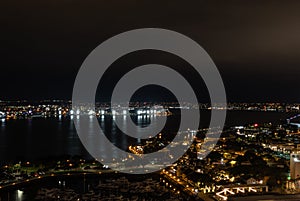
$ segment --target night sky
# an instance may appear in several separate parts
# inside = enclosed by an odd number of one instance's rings
[[[300,102],[299,84],[300,72],[300,1],[281,0],[277,1],[266,0],[236,1],[231,0],[221,1],[208,0],[184,1],[169,0],[159,1],[131,0],[97,0],[93,1],[81,0],[30,0],[24,1],[2,0],[0,7],[0,22],[1,26],[0,39],[1,67],[0,71],[1,79],[0,100],[21,99],[35,100],[40,99],[71,99],[72,89],[77,72],[83,61],[92,50],[105,40],[119,33],[138,28],[156,27],[170,29],[185,34],[199,43],[210,55],[216,64],[224,80],[229,101],[262,102]],[[187,66],[181,61],[169,55],[151,53],[147,56],[125,58],[114,66],[112,73],[120,74],[122,66],[134,66],[151,59],[175,66],[183,71]]]

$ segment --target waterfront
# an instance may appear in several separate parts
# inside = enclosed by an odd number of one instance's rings
[[[1,153],[1,160],[4,164],[10,162],[16,163],[21,160],[23,165],[25,161],[32,161],[40,159],[47,162],[70,157],[79,156],[85,159],[92,159],[82,145],[77,135],[73,122],[79,119],[75,116],[62,116],[55,118],[34,118],[10,120],[1,121],[0,143]],[[75,196],[82,196],[91,184],[83,185],[83,179],[75,178],[73,182],[68,182],[63,184],[72,190],[65,192],[63,188],[56,188],[61,186],[57,186],[61,181],[60,176],[45,180],[43,174],[32,177],[33,181],[40,177],[44,179],[32,182],[28,185],[17,185],[10,190],[6,190],[2,189],[1,194],[2,200],[14,200],[18,201],[31,200],[35,197],[40,188],[44,188],[43,192],[54,189],[54,195],[58,194],[71,193]],[[226,127],[249,124],[257,124],[273,122],[274,123],[284,122],[284,120],[292,115],[291,113],[275,112],[234,111],[229,111],[227,116]],[[103,127],[110,140],[125,149],[131,144],[136,143],[136,139],[128,138],[122,134],[113,121],[113,117],[108,115],[98,118],[99,122]],[[171,126],[165,130],[166,134],[176,130],[174,126],[180,120],[180,116],[176,112],[172,115],[168,117],[168,122]],[[208,110],[201,111],[201,122],[200,127],[204,128],[208,125],[210,115]],[[150,123],[149,118],[133,116],[135,123],[143,127]],[[89,167],[88,163],[84,163],[72,170],[79,171],[83,174],[85,167]],[[105,174],[104,179],[113,177],[118,174]],[[47,173],[52,175],[56,168]],[[71,161],[67,160],[67,166],[71,165]],[[145,175],[146,179],[152,177],[151,175]],[[63,170],[59,170],[67,173],[70,169]],[[179,191],[182,193],[189,193],[184,191]],[[74,164],[77,159],[73,158]],[[62,166],[57,163],[57,167]],[[162,118],[158,116],[153,118]],[[176,195],[177,189],[176,192],[171,194]],[[96,181],[99,183],[99,179]]]
[[[32,180],[19,185],[16,185],[6,188],[0,192],[0,201],[20,201],[43,200],[88,200],[100,200],[109,198],[115,200],[138,200],[142,199],[149,200],[160,200],[160,198],[155,199],[156,196],[164,197],[165,200],[169,198],[175,198],[169,190],[160,185],[159,174],[143,175],[126,175],[113,173],[109,170],[105,171],[102,171],[101,174],[89,172],[80,172],[62,173],[55,175],[42,177],[39,179]]]
[[[73,156],[77,155],[87,159],[91,158],[90,156],[81,143],[78,137],[72,120],[68,117],[54,118],[41,118],[23,119],[3,121],[0,122],[0,160],[2,163],[28,160],[45,159],[59,157],[68,155]],[[250,123],[278,122],[285,119],[291,115],[289,113],[277,112],[265,112],[243,111],[229,111],[227,115],[226,126],[242,125]],[[113,139],[117,144],[121,145],[124,150],[131,144],[136,142],[121,135],[120,132],[116,127],[111,118],[106,118],[104,119],[99,119],[100,124],[105,122],[105,131],[111,136],[118,136]],[[205,127],[209,121],[209,111],[201,111],[201,126]],[[171,125],[177,121],[179,117],[176,114],[170,117]],[[146,123],[142,121],[138,123],[142,125]]]

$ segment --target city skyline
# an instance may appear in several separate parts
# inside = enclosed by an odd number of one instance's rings
[[[119,200],[130,201],[147,200],[186,201],[201,200],[205,201],[250,200],[300,200],[300,96],[298,92],[300,73],[300,2],[296,0],[240,1],[194,0],[186,2],[176,0],[154,1],[139,0],[91,1],[70,0],[18,1],[4,0],[1,5],[0,20],[1,25],[0,42],[1,65],[0,122],[0,200],[16,201],[35,200]]]

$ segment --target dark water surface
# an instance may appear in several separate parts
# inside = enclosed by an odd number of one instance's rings
[[[73,121],[70,117],[64,117],[60,118],[38,118],[18,120],[12,120],[0,121],[0,161],[1,163],[13,161],[43,159],[54,156],[72,155],[70,156],[78,155],[89,158],[90,156],[83,146],[78,137],[74,126]],[[284,120],[291,115],[286,113],[268,112],[238,111],[229,111],[227,114],[226,126],[243,125],[250,123],[277,122],[281,119]],[[134,142],[124,138],[117,127],[113,122],[111,118],[108,117],[104,119],[99,119],[99,123],[105,126],[104,131],[111,137],[114,142],[119,144],[125,148],[130,144]],[[210,113],[207,111],[201,111],[201,127],[207,125],[209,121]],[[173,115],[170,119],[172,126],[172,122],[178,122],[179,115]],[[144,122],[136,123],[142,125]]]

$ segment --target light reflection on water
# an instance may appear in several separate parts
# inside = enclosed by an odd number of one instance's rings
[[[8,120],[2,119],[0,122],[0,163],[11,161],[30,160],[42,158],[49,158],[50,156],[77,155],[89,158],[90,156],[85,149],[78,137],[74,126],[73,121],[79,121],[78,115],[71,117],[43,118],[34,118],[30,120],[26,120],[22,119],[18,120]],[[227,125],[243,125],[247,123],[254,123],[274,121],[281,119],[284,119],[289,115],[284,113],[264,112],[253,112],[229,111],[227,117]],[[137,143],[137,139],[129,138],[122,134],[111,117],[102,115],[98,119],[100,125],[110,139],[112,143],[118,144],[122,149],[126,149],[130,144]],[[141,116],[133,118],[136,122],[136,124],[145,127],[151,122],[151,118],[160,118],[155,116],[148,118]],[[123,122],[121,130],[127,131],[127,122],[129,117],[123,116],[115,116],[115,118],[120,118]],[[201,121],[205,120],[209,119],[209,115],[206,113],[201,113]],[[90,127],[94,122],[90,122]],[[177,119],[176,115],[172,118]],[[154,136],[156,134],[150,134]]]
[[[19,190],[14,190],[3,193],[2,192],[0,196],[1,200],[6,201],[26,201],[26,196],[24,196],[24,191],[17,189]]]

